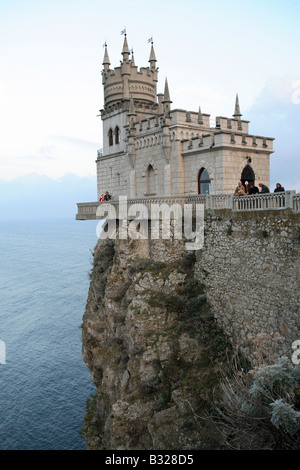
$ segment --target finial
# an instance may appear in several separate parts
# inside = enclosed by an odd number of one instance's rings
[[[166,102],[171,103],[169,90],[167,78],[165,80],[165,84],[164,97],[163,102]]]
[[[235,108],[234,112],[233,117],[240,119],[242,115],[240,111],[239,101],[238,94],[236,94]]]
[[[200,106],[199,105],[198,116],[198,122],[199,124],[203,124],[203,117]]]

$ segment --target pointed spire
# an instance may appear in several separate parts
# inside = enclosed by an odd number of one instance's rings
[[[102,65],[104,66],[104,69],[108,69],[110,65],[110,62],[107,49],[107,45],[105,42],[104,47],[105,45],[105,51]]]
[[[238,94],[236,94],[235,108],[234,112],[233,117],[240,119],[242,115],[240,111],[239,101]]]
[[[164,97],[163,102],[166,102],[171,103],[169,89],[167,79],[166,77],[165,84]]]
[[[150,66],[153,69],[155,69],[156,65],[156,60],[157,62],[156,58],[153,45],[153,41],[151,39],[151,48],[149,60]]]
[[[134,66],[135,66],[134,55],[133,49],[131,49],[130,53],[131,51],[131,65]]]
[[[128,59],[130,53],[127,40],[127,36],[125,32],[124,39],[123,48],[122,52],[123,58],[124,60]]]
[[[203,117],[200,106],[199,105],[198,118],[198,122],[199,124],[203,124]]]
[[[165,84],[164,97],[162,101],[163,105],[164,113],[166,116],[169,116],[170,110],[170,105],[172,102],[170,99],[169,87],[168,86],[167,78],[166,77]]]

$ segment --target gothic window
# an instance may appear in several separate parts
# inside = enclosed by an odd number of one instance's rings
[[[198,193],[201,194],[210,194],[210,188],[211,182],[210,177],[208,171],[204,168],[202,168],[199,173],[198,182]]]
[[[112,129],[109,129],[108,136],[109,142],[109,146],[112,146],[113,144],[113,133]]]
[[[254,172],[252,168],[248,163],[244,168],[241,175],[241,181],[243,185],[244,185],[247,180],[248,184],[253,183],[254,185],[255,180],[255,176]]]
[[[151,164],[148,166],[147,173],[147,194],[156,194],[155,174],[152,164],[151,166]]]
[[[118,144],[119,144],[120,134],[120,130],[118,126],[116,126],[115,131],[115,143]]]

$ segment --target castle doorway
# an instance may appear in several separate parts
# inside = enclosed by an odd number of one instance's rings
[[[249,182],[247,183],[249,184],[253,183],[254,186],[255,182],[255,174],[252,168],[248,163],[244,168],[241,175],[241,181],[244,186],[245,186],[245,182]]]
[[[198,194],[210,194],[210,190],[211,182],[210,177],[208,171],[204,168],[203,168],[199,171],[198,180]]]

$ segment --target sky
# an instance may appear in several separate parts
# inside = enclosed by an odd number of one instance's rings
[[[128,46],[134,50],[135,63],[140,67],[148,66],[150,47],[148,40],[152,36],[159,72],[158,92],[162,92],[167,77],[173,109],[179,108],[197,112],[200,105],[203,113],[231,117],[233,113],[236,93],[238,93],[243,119],[250,120],[249,131],[254,134],[275,138],[274,145],[275,152],[271,157],[271,186],[279,181],[288,189],[300,190],[299,164],[300,146],[298,139],[300,119],[300,27],[300,0],[254,0],[250,2],[233,0],[208,2],[201,0],[151,0],[115,0],[111,2],[96,0],[0,0],[0,180],[10,181],[33,174],[59,179],[70,173],[84,178],[96,175],[97,149],[102,148],[102,126],[98,111],[104,106],[101,74],[104,52],[103,43],[107,43],[111,67],[119,66],[124,37],[120,33],[126,27]]]

